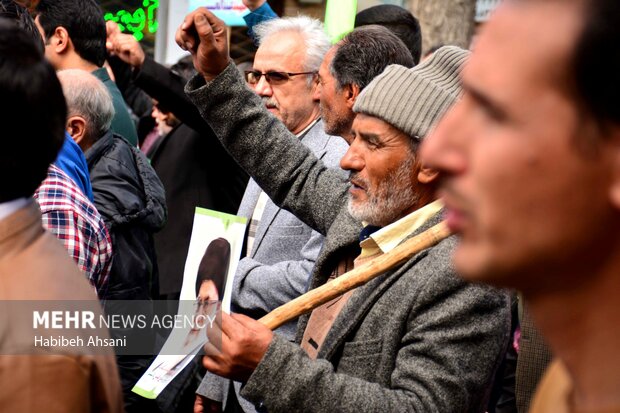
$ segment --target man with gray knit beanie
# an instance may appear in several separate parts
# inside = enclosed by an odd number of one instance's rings
[[[448,263],[454,240],[452,236],[375,279],[299,318],[297,343],[287,342],[253,319],[240,315],[221,314],[222,350],[206,344],[203,365],[213,373],[245,382],[240,395],[261,409],[273,412],[479,412],[484,411],[488,390],[509,338],[509,297],[493,289],[465,283],[456,276]],[[177,42],[191,52],[199,74],[188,82],[186,91],[227,149],[275,201],[327,237],[312,274],[311,289],[393,248],[398,244],[440,222],[442,205],[434,199],[435,172],[419,163],[416,152],[419,143],[447,107],[459,97],[458,74],[468,52],[452,47],[438,51],[434,57],[413,70],[391,65],[363,91],[357,99],[350,146],[340,165],[351,172],[349,180],[325,167],[312,153],[291,136],[287,129],[263,108],[261,102],[247,87],[226,53],[226,36],[223,23],[205,9],[199,9],[188,16],[177,34]],[[199,395],[194,411],[231,410]]]

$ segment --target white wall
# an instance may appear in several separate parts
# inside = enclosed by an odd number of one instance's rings
[[[158,19],[160,23],[158,32],[156,37],[155,52],[155,60],[161,63],[170,65],[175,63],[187,53],[176,44],[174,37],[177,29],[182,22],[184,18],[188,13],[189,0],[160,0]]]

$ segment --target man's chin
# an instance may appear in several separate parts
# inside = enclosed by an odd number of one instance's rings
[[[489,278],[478,259],[475,258],[475,254],[470,245],[469,245],[461,238],[459,238],[458,243],[453,252],[452,259],[453,265],[458,275],[465,280],[471,282],[489,282]]]
[[[349,214],[354,218],[359,221],[367,221],[368,212],[364,205],[359,201],[355,200],[353,196],[349,192],[348,202],[347,206]]]
[[[385,220],[381,215],[378,210],[368,205],[368,202],[357,201],[353,200],[351,196],[349,196],[348,209],[349,214],[358,221],[364,223],[368,225],[378,226],[382,226],[387,225],[383,221]]]
[[[474,245],[464,244],[460,238],[452,256],[452,262],[456,272],[462,279],[468,282],[485,284],[500,288],[513,288],[514,279],[507,275],[504,268],[500,268],[495,261],[487,256],[479,250],[477,251]]]

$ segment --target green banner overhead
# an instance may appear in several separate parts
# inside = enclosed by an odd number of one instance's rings
[[[341,39],[354,28],[355,17],[357,10],[357,0],[327,0],[325,16],[325,29],[332,43],[335,43]]]

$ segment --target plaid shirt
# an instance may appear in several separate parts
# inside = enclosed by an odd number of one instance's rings
[[[94,287],[101,298],[107,285],[112,260],[112,244],[108,231],[102,218],[96,208],[85,196],[71,179],[61,170],[52,164],[48,170],[47,176],[35,193],[34,198],[38,201],[42,214],[43,226],[51,232],[60,240]]]

